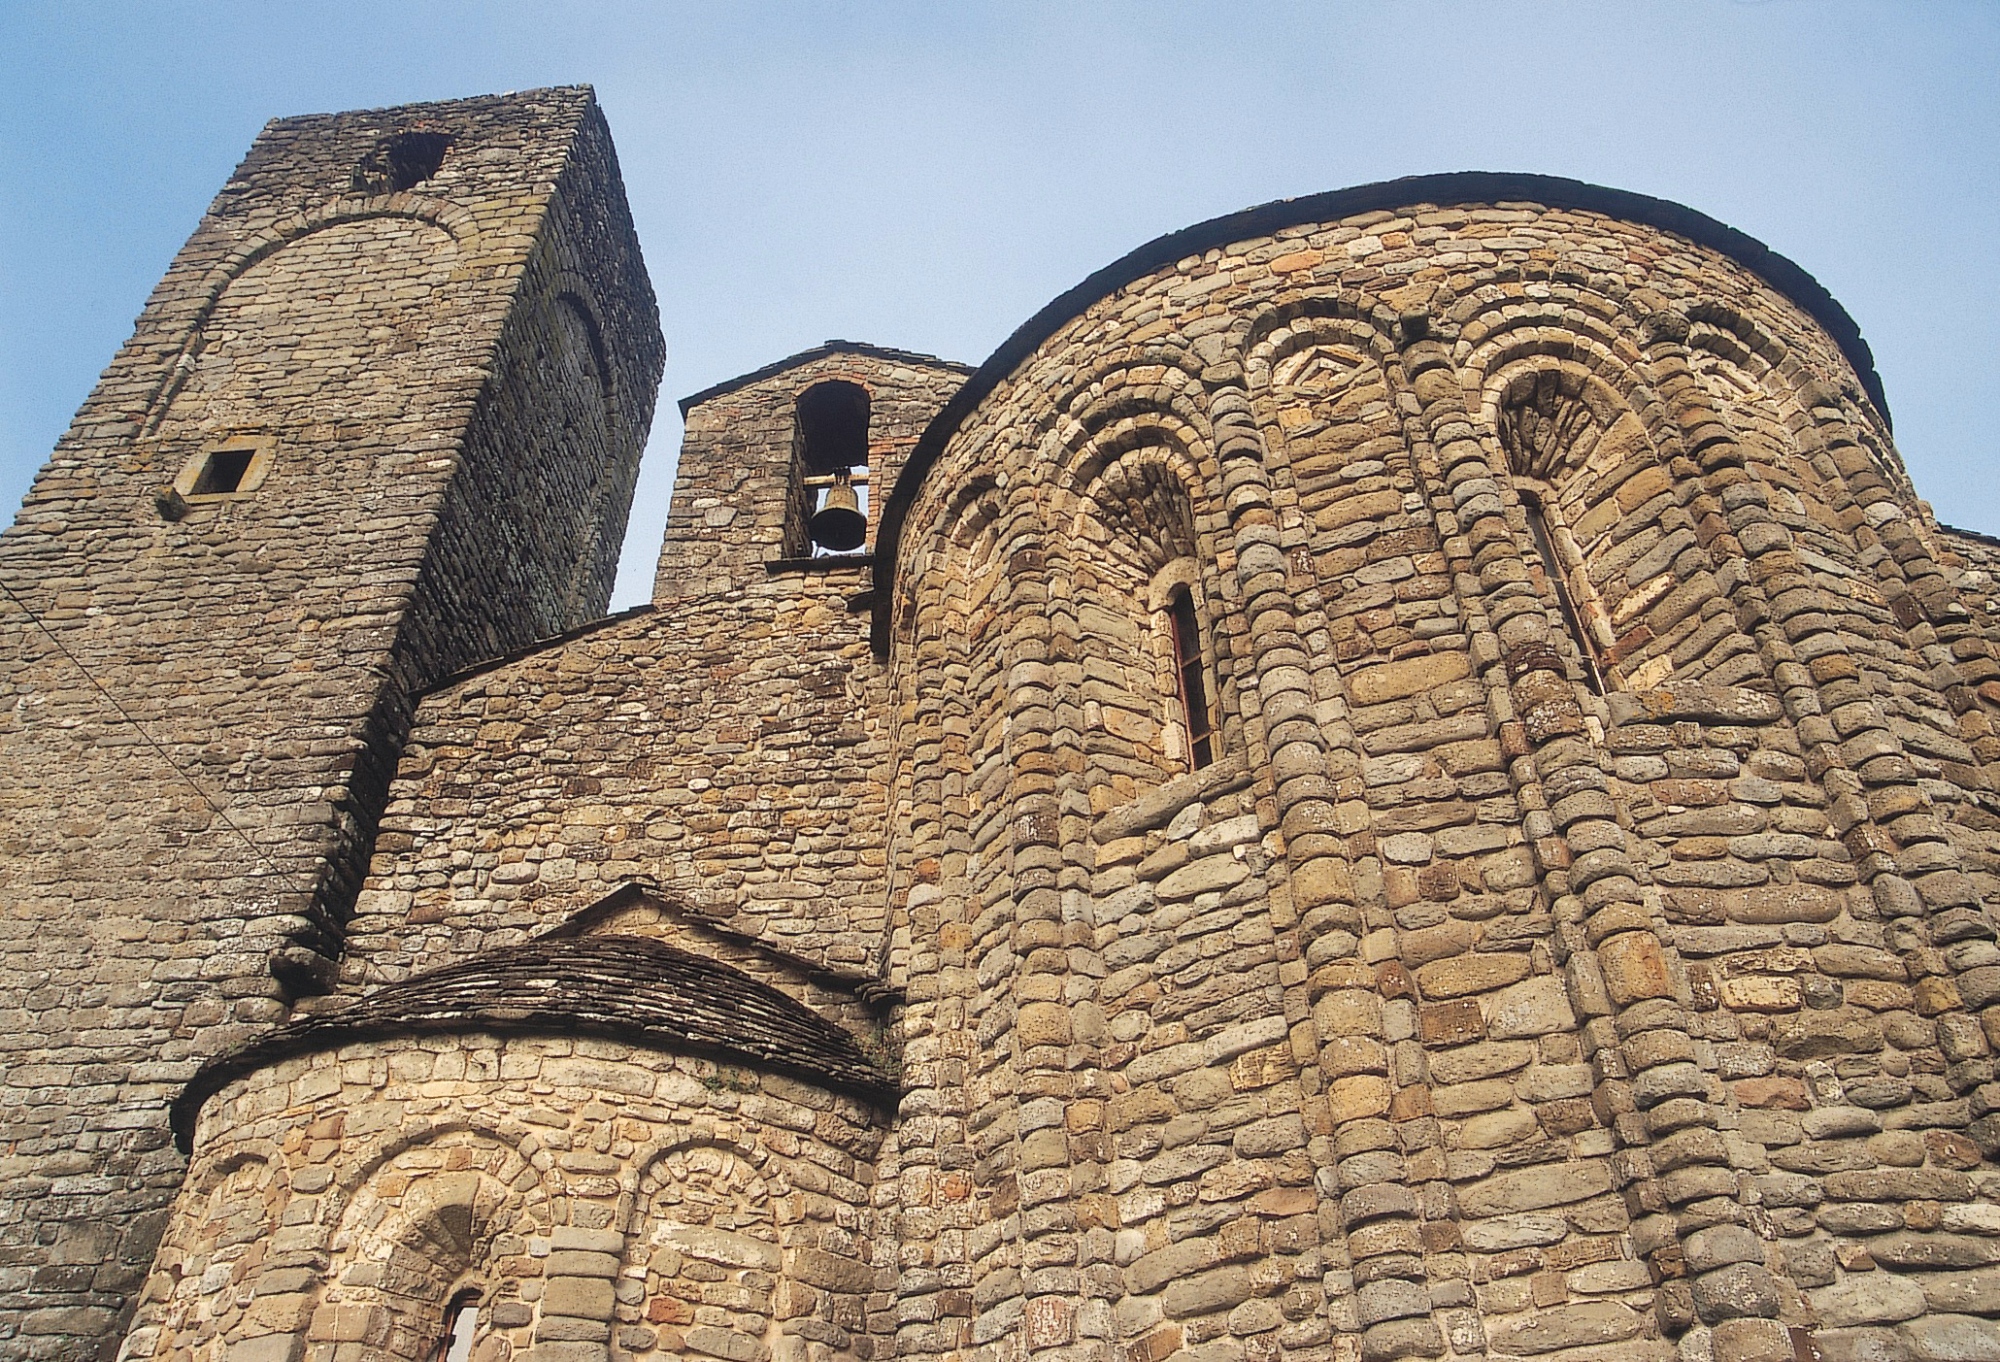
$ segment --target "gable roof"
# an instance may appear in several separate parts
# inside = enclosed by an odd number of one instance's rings
[[[680,400],[678,407],[683,418],[695,407],[709,400],[830,355],[848,353],[923,367],[951,370],[970,375],[975,371],[973,366],[927,354],[838,339],[830,339],[820,345],[778,360],[742,375],[714,384]]]

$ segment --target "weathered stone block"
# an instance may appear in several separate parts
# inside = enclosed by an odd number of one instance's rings
[[[1461,1208],[1466,1215],[1477,1218],[1535,1210],[1573,1203],[1611,1190],[1610,1169],[1597,1160],[1572,1163],[1552,1164],[1494,1175],[1462,1188],[1459,1197]]]
[[[1408,697],[1467,676],[1470,670],[1467,659],[1461,654],[1439,653],[1426,655],[1364,669],[1349,679],[1350,693],[1357,704],[1371,705]]]
[[[566,1315],[585,1319],[610,1320],[615,1304],[613,1285],[610,1281],[593,1277],[550,1277],[543,1287],[542,1308],[543,1315]]]
[[[1548,975],[1526,980],[1501,990],[1486,1005],[1486,1023],[1488,1034],[1495,1039],[1542,1036],[1571,1029],[1576,1024],[1566,988],[1560,977]]]
[[[1414,971],[1418,984],[1427,998],[1447,999],[1494,990],[1523,979],[1531,969],[1527,955],[1511,952],[1488,953],[1470,953],[1432,962]]]
[[[2000,1322],[1967,1315],[1936,1314],[1910,1320],[1899,1327],[1899,1332],[1907,1347],[1912,1362],[1985,1362],[2000,1357]]]
[[[1640,1316],[1628,1306],[1612,1301],[1572,1303],[1538,1310],[1525,1322],[1492,1331],[1495,1350],[1533,1356],[1565,1349],[1600,1346],[1635,1337],[1644,1325]]]
[[[1910,1278],[1880,1271],[1850,1275],[1834,1284],[1810,1292],[1809,1296],[1822,1323],[1831,1329],[1870,1324],[1893,1323],[1917,1317],[1929,1309],[1923,1288]]]
[[[1176,1280],[1167,1285],[1162,1295],[1162,1306],[1171,1317],[1183,1319],[1227,1309],[1247,1300],[1254,1292],[1254,1281],[1249,1271],[1241,1267],[1223,1267]]]

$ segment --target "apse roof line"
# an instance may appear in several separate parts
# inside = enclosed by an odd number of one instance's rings
[[[182,1152],[192,1151],[196,1122],[207,1101],[230,1084],[280,1061],[350,1045],[426,1035],[592,1036],[669,1054],[686,1054],[793,1077],[881,1104],[893,1103],[896,1084],[866,1056],[852,1035],[788,994],[725,963],[652,938],[608,933],[575,937],[551,934],[481,954],[354,997],[341,1008],[291,1022],[204,1062],[170,1106],[170,1124]]]
[[[1805,311],[1837,344],[1885,422],[1890,419],[1886,397],[1869,348],[1853,318],[1813,275],[1760,241],[1705,214],[1675,202],[1562,177],[1512,172],[1459,172],[1406,177],[1259,205],[1202,222],[1153,239],[1094,273],[1050,302],[1007,338],[940,410],[920,437],[884,504],[877,535],[872,643],[877,653],[887,653],[890,591],[897,565],[900,531],[916,491],[958,427],[997,385],[1057,330],[1095,302],[1142,277],[1219,246],[1271,234],[1295,226],[1420,205],[1454,206],[1524,203],[1591,212],[1668,231],[1722,254],[1751,270]],[[683,402],[683,409],[710,394],[705,392]],[[759,373],[777,372],[788,360]]]

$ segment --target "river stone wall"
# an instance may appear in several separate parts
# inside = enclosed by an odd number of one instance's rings
[[[882,1262],[871,1232],[870,1187],[881,1119],[867,1104],[802,1082],[605,1041],[470,1034],[360,1043],[285,1060],[225,1088],[203,1110],[193,1162],[121,1357],[274,1362],[428,1361],[452,1298],[478,1292],[481,1330],[476,1358],[649,1359],[698,1355],[808,1362],[853,1355]]]
[[[1373,212],[1206,248],[1081,304],[945,430],[907,509],[886,634],[897,698],[890,873],[906,991],[901,1206],[926,1232],[906,1275],[899,1356],[1508,1357],[1792,1359],[1981,1356],[2000,1348],[2000,1221],[1993,1217],[1993,1018],[1994,634],[1981,590],[1992,550],[1931,521],[1844,353],[1797,305],[1733,259],[1656,228],[1577,209],[1510,203]],[[1171,582],[1189,582],[1204,612],[1223,754],[1189,773],[1160,600]]]

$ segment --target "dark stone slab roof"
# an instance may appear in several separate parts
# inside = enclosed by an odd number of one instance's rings
[[[170,1115],[182,1151],[190,1151],[194,1125],[204,1102],[232,1081],[285,1058],[351,1043],[403,1036],[470,1033],[595,1036],[654,1049],[739,1062],[880,1102],[893,1101],[893,1087],[847,1032],[779,991],[731,968],[647,937],[607,934],[576,937],[544,937],[374,990],[337,1011],[296,1021],[203,1065],[176,1100]]]
[[[1210,249],[1308,223],[1332,222],[1363,213],[1416,207],[1519,203],[1591,212],[1668,231],[1724,255],[1751,270],[1805,311],[1837,343],[1884,422],[1891,420],[1886,398],[1870,349],[1853,319],[1830,293],[1804,269],[1755,238],[1702,213],[1675,202],[1561,177],[1517,172],[1456,172],[1405,177],[1259,205],[1184,228],[1145,243],[1055,298],[1008,337],[934,417],[911,452],[885,502],[877,534],[872,642],[878,655],[888,652],[889,602],[898,562],[900,531],[918,489],[956,430],[996,386],[1059,328],[1101,298],[1153,272]]]

